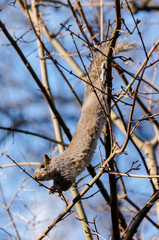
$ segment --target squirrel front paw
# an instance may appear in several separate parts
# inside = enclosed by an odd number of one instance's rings
[[[51,194],[58,193],[58,196],[61,196],[62,194],[62,190],[58,188],[57,188],[54,186],[53,186],[49,188],[48,193]]]

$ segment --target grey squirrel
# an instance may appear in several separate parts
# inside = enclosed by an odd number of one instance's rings
[[[97,53],[95,57],[92,62],[91,68],[89,74],[89,79],[87,76],[87,82],[90,83],[89,80],[90,78],[94,87],[91,86],[91,84],[86,84],[86,88],[85,93],[83,104],[81,111],[81,115],[74,135],[72,140],[68,148],[61,154],[50,159],[47,155],[44,155],[44,159],[39,165],[35,171],[34,178],[39,181],[54,180],[54,184],[52,188],[53,192],[58,192],[60,193],[69,189],[75,181],[76,178],[90,163],[97,145],[97,141],[100,136],[105,119],[105,115],[104,106],[106,106],[106,98],[103,93],[105,84],[103,80],[105,81],[105,71],[104,67],[105,57],[103,53]],[[100,52],[106,53],[107,46],[106,44],[100,48]],[[127,50],[131,48],[129,45],[126,47],[124,43],[122,48],[121,46],[119,51],[123,50]],[[101,89],[102,91],[97,90]]]

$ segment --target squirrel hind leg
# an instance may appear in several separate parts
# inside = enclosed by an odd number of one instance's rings
[[[102,89],[102,91],[104,87],[105,89],[106,81],[106,73],[105,62],[104,60],[101,64],[101,70],[100,77],[100,81]]]

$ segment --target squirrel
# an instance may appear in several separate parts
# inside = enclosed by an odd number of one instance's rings
[[[100,47],[100,50],[93,59],[89,74],[86,79],[86,86],[84,99],[82,108],[80,118],[77,125],[75,133],[69,146],[63,153],[50,159],[47,155],[44,155],[44,159],[39,165],[36,169],[34,175],[34,179],[41,181],[50,180],[54,180],[54,184],[52,188],[52,192],[56,192],[60,193],[69,189],[75,181],[76,178],[90,163],[96,148],[97,142],[100,136],[106,117],[106,113],[104,110],[106,105],[105,84],[105,55],[101,52],[106,53],[107,49],[107,45]],[[123,43],[123,47],[119,47],[120,51],[132,49],[130,48],[128,43],[127,49]]]

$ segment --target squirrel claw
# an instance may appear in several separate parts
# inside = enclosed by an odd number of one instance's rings
[[[53,186],[49,189],[48,193],[51,194],[58,193],[58,197],[59,195],[61,198],[62,192],[62,191],[58,189]]]

